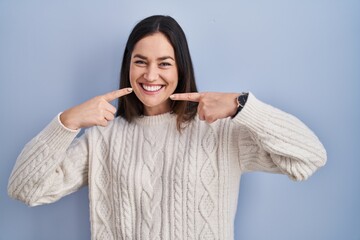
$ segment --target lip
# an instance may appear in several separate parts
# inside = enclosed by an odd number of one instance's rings
[[[165,86],[166,85],[158,84],[152,84],[142,83],[138,83],[139,87],[142,91],[144,94],[149,95],[155,95],[162,91],[163,91],[163,90]],[[142,84],[143,86],[143,84],[149,86],[160,86],[162,87],[158,90],[156,91],[149,91],[143,88]]]

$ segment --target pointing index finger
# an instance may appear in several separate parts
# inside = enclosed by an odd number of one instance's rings
[[[174,94],[170,96],[170,99],[178,101],[186,101],[199,102],[201,97],[201,94],[197,92],[192,92],[194,93],[184,93]]]
[[[132,88],[125,88],[117,90],[104,94],[103,97],[107,102],[110,102],[116,99],[131,93],[133,91]]]

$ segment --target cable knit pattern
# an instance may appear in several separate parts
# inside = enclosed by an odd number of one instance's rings
[[[200,178],[204,188],[205,192],[202,194],[199,206],[199,210],[202,217],[205,221],[204,225],[201,228],[200,239],[218,239],[214,228],[216,227],[212,221],[211,215],[216,208],[217,198],[213,195],[218,192],[216,190],[211,188],[216,188],[216,182],[214,185],[214,181],[218,176],[217,169],[214,162],[215,158],[214,153],[217,147],[217,137],[212,128],[209,125],[202,140],[201,145],[205,154],[205,160],[202,165],[200,173]]]
[[[96,239],[107,239],[111,240],[114,239],[114,234],[113,234],[111,225],[113,224],[112,219],[112,214],[113,210],[111,207],[111,192],[107,191],[110,187],[110,175],[108,166],[105,161],[98,161],[99,165],[94,171],[95,186],[99,192],[99,197],[95,203],[96,218],[101,221],[100,227],[97,232]],[[109,152],[108,147],[103,138],[99,138],[97,143],[99,151],[96,151],[96,159],[108,159]]]
[[[212,124],[201,121],[197,117],[180,132],[176,131],[176,115],[170,113],[154,116],[139,117],[130,123],[121,118],[117,118],[106,127],[95,127],[87,129],[83,135],[76,139],[77,131],[69,130],[62,125],[58,116],[41,132],[25,146],[17,160],[8,183],[8,192],[10,196],[32,206],[53,202],[87,184],[89,185],[91,233],[92,239],[160,240],[177,239],[233,239],[234,233],[233,217],[236,211],[241,174],[252,171],[261,171],[286,174],[293,180],[305,180],[326,163],[326,151],[314,133],[295,117],[279,110],[260,101],[250,92],[246,105],[236,117],[219,120]]]
[[[193,124],[191,127],[192,137],[189,142],[190,149],[189,150],[188,173],[187,190],[186,194],[187,193],[186,197],[187,203],[187,211],[186,215],[187,217],[186,221],[187,229],[187,234],[186,238],[190,240],[195,239],[196,239],[195,208],[196,208],[195,204],[196,204],[195,200],[196,180],[197,178],[196,173],[197,169],[196,162],[196,157],[197,153],[196,152],[197,148],[191,147],[192,146],[196,145],[197,137],[198,137],[197,132],[198,132],[197,127],[198,125]]]
[[[117,199],[117,201],[123,200],[117,204],[122,206],[123,211],[121,211],[122,219],[123,225],[122,223],[123,228],[117,228],[123,230],[122,234],[124,235],[124,239],[131,240],[131,235],[133,222],[131,221],[132,217],[131,201],[130,196],[129,183],[126,179],[129,177],[130,159],[130,155],[132,139],[134,129],[134,125],[130,125],[127,129],[126,140],[124,159],[123,163],[119,170],[120,174],[120,186],[121,198]]]
[[[161,210],[160,206],[162,193],[161,182],[161,176],[163,168],[164,155],[162,151],[163,146],[161,146],[162,140],[159,147],[159,142],[156,142],[154,138],[154,132],[149,128],[144,129],[144,130],[144,137],[145,139],[143,151],[143,160],[144,162],[142,170],[142,189],[143,189],[141,198],[142,216],[142,235],[144,239],[155,240],[160,239],[161,215]]]
[[[183,169],[184,153],[184,141],[183,136],[180,136],[177,142],[177,148],[178,148],[176,157],[175,168],[174,191],[175,189],[174,197],[175,195],[175,201],[174,206],[175,210],[174,215],[175,213],[175,239],[179,240],[183,239],[182,232],[183,215],[182,210],[183,210],[182,205],[183,198],[182,195],[183,194],[182,189],[182,185],[183,181],[182,176],[184,173]]]

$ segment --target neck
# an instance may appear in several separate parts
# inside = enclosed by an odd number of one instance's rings
[[[168,103],[167,105],[152,107],[144,106],[144,115],[147,116],[153,116],[162,114],[167,113],[171,111],[170,105]]]

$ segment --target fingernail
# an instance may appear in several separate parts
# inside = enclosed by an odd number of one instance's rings
[[[131,88],[127,88],[128,93],[129,92],[132,92],[134,90]]]
[[[173,99],[174,97],[174,95],[170,95],[170,97],[168,98]]]

